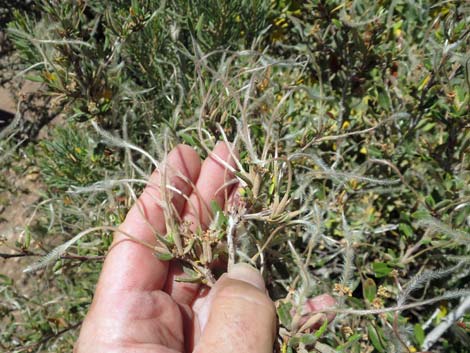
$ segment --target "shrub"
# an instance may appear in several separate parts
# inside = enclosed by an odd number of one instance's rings
[[[278,341],[281,352],[319,352],[412,351],[428,345],[431,329],[442,321],[447,312],[459,306],[458,298],[468,297],[469,227],[469,113],[468,9],[461,3],[346,2],[248,1],[147,1],[102,1],[38,1],[39,19],[17,12],[9,31],[31,79],[42,81],[59,106],[63,104],[66,120],[51,137],[34,148],[44,154],[38,160],[45,191],[31,245],[18,250],[20,254],[45,254],[89,227],[118,225],[135,195],[127,180],[148,175],[153,167],[149,157],[160,159],[171,146],[186,141],[204,156],[218,140],[233,141],[240,151],[238,175],[245,214],[241,217],[225,209],[223,220],[236,219],[237,239],[234,254],[226,242],[228,234],[224,221],[219,224],[224,253],[257,266],[263,271],[272,298],[276,301],[281,326]],[[101,259],[110,241],[109,231],[101,231],[57,249],[42,277],[55,285],[37,295],[43,298],[69,297],[46,308],[38,308],[33,301],[22,300],[15,306],[19,286],[5,277],[7,328],[2,334],[7,350],[69,351],[76,331],[90,302]],[[336,321],[314,333],[299,330],[300,309],[307,298],[327,291],[336,295],[338,303]],[[468,316],[459,319],[434,347],[456,353],[468,347]],[[17,333],[7,324],[20,317]]]

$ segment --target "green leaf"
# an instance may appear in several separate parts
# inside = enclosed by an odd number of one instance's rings
[[[219,229],[226,225],[227,223],[227,218],[224,213],[222,209],[218,203],[214,200],[213,199],[210,203],[212,213],[217,219],[217,229]]]
[[[417,344],[420,346],[423,344],[425,337],[425,333],[422,327],[419,323],[418,323],[414,325],[414,335],[416,339]]]
[[[272,182],[269,187],[268,193],[270,194],[268,195],[273,195],[275,188],[275,184],[276,183]]]
[[[387,254],[390,255],[391,258],[395,260],[396,260],[397,256],[397,255],[393,249],[389,248],[387,250]]]
[[[281,302],[277,310],[280,322],[284,327],[290,327],[290,326],[292,319],[290,312],[292,308],[292,303],[288,302]]]
[[[177,277],[174,281],[180,282],[191,283],[195,283],[200,282],[202,278],[200,273],[188,266],[183,266],[183,271],[186,276],[182,277]]]
[[[204,14],[202,14],[199,18],[197,23],[195,27],[197,33],[200,35],[200,33],[202,30],[204,22]]]
[[[341,345],[337,347],[336,348],[337,351],[343,351],[355,342],[359,341],[363,335],[358,333],[359,334],[355,334],[349,337],[348,341]]]
[[[379,158],[382,157],[382,151],[376,147],[371,145],[372,146],[367,146],[368,155],[371,157]]]
[[[1,284],[6,286],[11,285],[13,285],[13,279],[3,274],[0,274],[0,282]]]
[[[378,278],[384,277],[388,275],[392,270],[387,264],[380,262],[374,262],[372,265],[373,270]]]
[[[422,131],[427,132],[433,129],[436,125],[436,123],[427,123],[427,124],[423,126]]]
[[[314,336],[318,339],[323,335],[327,328],[329,323],[328,320],[324,320],[321,326],[314,334]]]
[[[173,259],[173,255],[170,253],[156,253],[155,255],[159,260],[164,261],[169,261]]]
[[[184,273],[190,277],[200,277],[200,274],[198,272],[191,268],[187,266],[183,266],[182,268]]]
[[[61,269],[63,265],[63,261],[59,260],[55,262],[52,268],[52,272],[55,272]]]
[[[167,245],[171,246],[175,244],[174,240],[174,236],[173,235],[170,230],[170,232],[168,232],[166,236],[162,239],[164,240],[166,245],[169,246]]]
[[[36,75],[29,75],[25,76],[26,79],[33,82],[37,82],[42,83],[44,82],[44,78],[42,76]]]
[[[411,226],[405,223],[400,223],[399,226],[399,230],[408,238],[412,237],[414,232]]]
[[[339,20],[334,18],[331,20],[334,25],[339,28],[343,27],[342,26],[342,22]]]
[[[185,142],[189,145],[195,147],[193,146],[197,146],[197,143],[196,143],[194,138],[188,134],[184,133],[180,133],[179,135],[183,140]]]
[[[177,282],[186,283],[197,283],[201,281],[202,277],[200,276],[196,277],[179,277],[175,278],[176,283]]]
[[[428,211],[423,209],[419,209],[411,215],[413,219],[420,220],[425,219],[430,217],[429,213]]]
[[[301,343],[304,345],[310,345],[314,343],[318,339],[313,335],[315,334],[304,334],[298,337],[293,337],[289,340],[289,344],[291,347],[295,347],[299,345]]]
[[[212,212],[214,215],[218,212],[223,212],[222,208],[220,206],[215,200],[211,200],[210,204]]]
[[[23,249],[28,249],[30,247],[31,237],[31,233],[29,228],[28,225],[25,229],[25,235],[23,243]]]
[[[371,278],[367,278],[363,283],[363,294],[364,298],[371,302],[375,299],[377,290],[377,287],[374,280]]]
[[[290,345],[297,345],[301,343],[308,346],[316,342],[324,333],[325,332],[328,325],[329,324],[327,320],[325,320],[320,328],[312,334],[303,334],[302,336],[298,337],[293,337],[289,342]]]
[[[372,324],[368,324],[367,329],[368,327],[368,335],[375,349],[381,353],[386,351],[385,350],[381,342],[380,335],[379,337],[379,333],[376,329]]]
[[[434,207],[436,203],[434,199],[431,195],[429,195],[425,197],[426,205],[427,203],[430,207],[434,208]]]
[[[426,87],[429,82],[431,78],[431,77],[430,73],[429,75],[425,76],[421,81],[418,86],[418,90],[421,91]]]
[[[380,92],[378,95],[378,102],[381,107],[385,109],[391,108],[390,107],[390,101],[388,95],[384,92]]]
[[[305,345],[309,345],[313,344],[318,338],[314,336],[316,335],[310,334],[306,334],[301,337],[300,342]]]

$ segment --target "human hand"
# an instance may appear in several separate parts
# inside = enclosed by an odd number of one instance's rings
[[[174,281],[182,273],[177,262],[166,262],[158,260],[149,249],[117,232],[110,252],[105,261],[90,310],[83,324],[79,338],[74,349],[74,353],[122,353],[228,352],[272,352],[275,336],[276,318],[274,306],[266,293],[262,277],[256,270],[247,265],[237,264],[226,274],[222,276],[210,290],[191,283],[185,283]],[[174,194],[172,198],[173,206],[183,220],[190,222],[193,226],[207,227],[210,221],[209,204],[213,199],[223,208],[228,190],[226,184],[233,176],[218,159],[225,161],[227,165],[235,166],[228,146],[220,142],[209,157],[202,164],[195,150],[182,144],[170,152],[165,163],[169,182],[184,195]],[[146,243],[155,244],[154,230],[165,235],[165,223],[163,211],[159,204],[162,198],[159,189],[161,175],[156,171],[151,177],[149,183],[119,229]],[[191,183],[195,185],[196,191],[192,188]],[[184,196],[190,197],[188,203]]]

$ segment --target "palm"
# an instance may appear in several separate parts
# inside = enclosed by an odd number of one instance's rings
[[[87,351],[112,352],[159,353],[192,351],[197,333],[198,322],[197,315],[193,315],[193,310],[188,306],[177,303],[169,294],[162,290],[154,291],[134,291],[116,294],[113,298],[108,298],[107,302],[102,306],[96,303],[105,310],[94,311],[92,315],[100,315],[99,319],[91,318],[89,322],[99,322],[100,328],[93,325],[92,330],[96,340],[88,350],[84,347],[83,352]],[[125,297],[125,301],[117,299]]]

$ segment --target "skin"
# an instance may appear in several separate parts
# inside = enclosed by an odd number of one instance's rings
[[[116,232],[112,249],[105,260],[91,307],[82,326],[79,338],[74,349],[74,353],[108,352],[125,353],[228,352],[272,352],[276,319],[274,305],[266,293],[262,277],[256,270],[246,265],[238,264],[228,273],[222,276],[210,290],[194,284],[175,282],[175,278],[181,275],[181,270],[177,262],[158,261],[148,248]],[[183,196],[174,193],[171,201],[182,219],[191,222],[193,229],[199,225],[206,228],[210,220],[209,207],[211,200],[216,200],[222,208],[229,190],[224,190],[224,184],[234,176],[213,155],[218,156],[230,165],[234,166],[228,146],[220,142],[205,161],[201,162],[196,152],[188,146],[180,145],[170,152],[166,160],[168,181],[190,199],[188,203]],[[120,229],[147,243],[155,244],[154,229],[161,234],[166,232],[163,211],[158,202],[161,198],[159,187],[161,175],[154,171],[149,183],[135,205],[131,209]],[[186,177],[196,186],[197,191],[187,182]]]
[[[212,288],[174,281],[184,274],[177,261],[167,262],[158,260],[150,249],[116,231],[111,249],[106,259],[97,286],[91,307],[83,323],[74,353],[175,353],[179,352],[216,353],[272,353],[276,332],[276,315],[274,305],[266,292],[264,281],[259,272],[246,264],[235,264],[228,273],[221,276]],[[167,182],[183,194],[173,193],[171,201],[180,218],[189,223],[192,230],[198,227],[207,228],[210,221],[210,201],[215,200],[222,209],[232,187],[225,185],[234,177],[225,166],[235,166],[229,146],[220,142],[205,161],[201,162],[198,155],[191,147],[179,145],[169,153],[164,162]],[[159,189],[161,177],[157,170],[150,178],[149,183],[119,229],[148,244],[156,244],[155,232],[165,235],[166,227],[161,203],[162,197]],[[332,297],[321,296],[305,304],[305,313],[334,304]]]

